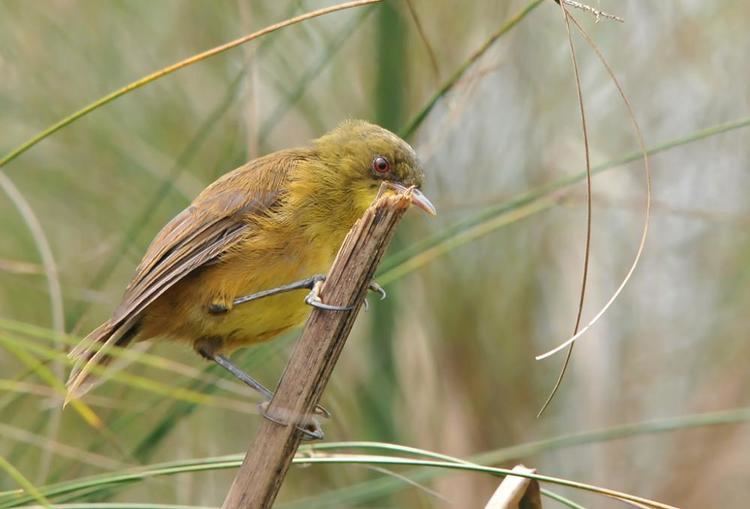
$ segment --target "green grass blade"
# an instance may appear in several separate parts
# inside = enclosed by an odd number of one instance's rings
[[[318,454],[324,459],[330,451],[354,450],[388,450],[437,458],[442,463],[479,466],[484,470],[488,464],[496,464],[562,448],[593,443],[600,443],[625,438],[716,425],[735,424],[750,421],[750,407],[656,420],[563,436],[483,453],[472,457],[467,461],[411,447],[373,442],[343,442],[309,446],[301,452],[298,464],[311,461],[310,454]],[[244,455],[238,454],[212,458],[206,458],[158,464],[145,468],[106,474],[53,484],[40,488],[40,493],[49,498],[90,489],[107,489],[112,486],[132,483],[145,478],[191,472],[238,467]],[[362,503],[403,488],[404,482],[391,478],[380,478],[283,505],[283,507],[328,507],[335,502],[349,504]],[[418,469],[407,473],[408,477],[421,482],[431,479],[444,472],[432,469]],[[15,507],[16,492],[0,492],[0,507]],[[408,464],[409,458],[400,458],[401,463]],[[31,500],[27,499],[18,502],[25,503]]]
[[[750,421],[750,407],[698,414],[643,422],[561,436],[490,451],[473,456],[468,459],[472,463],[493,465],[505,463],[552,451],[585,444],[600,443],[621,439],[717,425],[737,424]],[[282,509],[304,509],[325,508],[335,504],[354,505],[376,500],[409,486],[400,480],[392,477],[381,477],[325,492],[281,505]],[[374,450],[387,449],[400,450],[404,454],[413,454],[413,449],[395,445],[366,442],[341,442],[315,445],[324,451],[339,450]],[[419,484],[431,480],[445,472],[433,469],[416,469],[403,474]]]
[[[14,481],[34,500],[46,508],[51,508],[50,503],[33,484],[27,478],[2,456],[0,454],[0,470],[4,470],[10,477]],[[17,492],[17,496],[23,496],[23,492]]]
[[[303,456],[295,458],[294,464],[324,464],[414,466],[419,466],[450,470],[458,470],[502,476],[513,475],[600,494],[611,497],[664,509],[674,509],[670,506],[625,493],[565,479],[534,473],[516,472],[512,470],[469,463],[458,463],[450,461],[430,460],[384,456],[358,455],[337,455],[335,456]],[[242,460],[242,455],[229,456],[167,463],[132,471],[94,477],[69,483],[62,483],[39,492],[50,497],[95,487],[107,488],[109,485],[135,482],[142,479],[176,474],[238,467]],[[20,504],[7,503],[0,497],[0,508],[19,507]]]

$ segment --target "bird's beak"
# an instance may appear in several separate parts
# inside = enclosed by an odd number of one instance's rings
[[[398,192],[408,194],[411,198],[413,206],[414,205],[431,215],[436,215],[437,213],[436,209],[429,199],[418,189],[415,187],[407,187],[399,183],[390,181],[386,181],[385,184],[390,188]]]

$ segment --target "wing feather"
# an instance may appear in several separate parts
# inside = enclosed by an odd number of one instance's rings
[[[257,159],[225,175],[203,191],[192,204],[173,219],[159,232],[149,247],[126,290],[122,301],[110,319],[87,336],[69,355],[77,360],[68,380],[68,400],[82,395],[96,384],[91,369],[93,365],[106,366],[111,360],[111,356],[105,352],[112,346],[125,346],[133,339],[141,313],[161,295],[191,272],[205,265],[218,262],[224,254],[249,234],[254,226],[253,217],[268,213],[283,200],[283,191],[289,178],[290,170],[305,156],[292,150]],[[273,164],[269,164],[269,157],[274,157]]]

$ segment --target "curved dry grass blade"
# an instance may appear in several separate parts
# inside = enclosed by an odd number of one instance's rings
[[[578,308],[573,332],[574,336],[578,331],[581,323],[587,286],[590,261],[590,253],[592,230],[592,177],[588,131],[578,62],[570,28],[569,14],[563,3],[559,3],[564,19],[574,73],[577,96],[581,119],[584,143],[586,182],[586,235],[584,247],[584,256],[582,277]],[[573,344],[568,347],[566,356],[556,381],[546,400],[537,414],[537,419],[541,416],[551,403],[560,387],[572,356]]]
[[[46,138],[82,117],[104,105],[130,92],[183,68],[283,28],[318,17],[344,10],[380,2],[383,0],[354,0],[319,9],[267,26],[257,31],[190,57],[152,73],[117,90],[101,98],[59,121],[28,140],[13,150],[0,160],[0,169]]]
[[[652,190],[651,175],[649,159],[643,136],[632,106],[619,81],[599,49],[590,37],[572,15],[571,20],[590,46],[594,51],[615,85],[626,107],[636,135],[640,151],[643,157],[646,186],[646,200],[644,224],[638,248],[634,259],[627,273],[620,284],[611,297],[602,308],[581,330],[559,346],[535,358],[538,360],[542,360],[560,351],[573,344],[577,339],[588,331],[606,312],[612,304],[619,296],[631,278],[640,261],[648,234],[651,210]]]

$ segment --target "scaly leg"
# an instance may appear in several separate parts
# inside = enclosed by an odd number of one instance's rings
[[[267,415],[266,410],[267,405],[273,397],[273,393],[267,388],[233,363],[225,356],[202,351],[201,354],[207,358],[212,360],[225,369],[238,379],[261,394],[265,400],[260,406],[263,416],[274,422],[284,425],[289,423],[282,422]],[[297,425],[297,427],[303,434],[305,440],[321,440],[324,436],[323,432],[316,419],[311,418],[306,425]],[[315,413],[324,417],[330,417],[330,413],[321,406],[315,408]]]
[[[321,309],[335,311],[347,311],[353,308],[350,306],[335,306],[323,303],[320,299],[319,294],[320,286],[327,276],[321,274],[320,274],[271,289],[265,290],[241,297],[237,298],[233,301],[233,305],[238,305],[255,300],[291,291],[302,289],[308,289],[311,291],[304,300],[307,304]],[[369,286],[370,290],[379,294],[382,301],[386,296],[386,291],[374,281]]]

